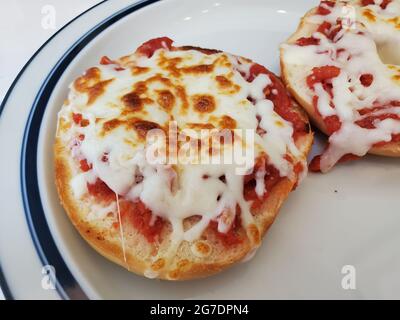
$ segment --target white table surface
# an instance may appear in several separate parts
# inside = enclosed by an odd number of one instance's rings
[[[52,35],[65,24],[79,14],[100,1],[95,0],[0,0],[0,32],[2,43],[0,51],[0,101],[2,101],[8,89],[20,70],[39,47]],[[0,299],[4,299],[3,294],[0,287]]]

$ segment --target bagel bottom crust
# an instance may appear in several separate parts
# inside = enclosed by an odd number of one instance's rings
[[[289,92],[304,109],[307,113],[312,123],[320,130],[328,136],[326,127],[321,117],[316,114],[312,102],[312,97],[310,97],[305,94],[302,95],[302,90],[296,86],[296,79],[294,79],[293,73],[283,60],[283,48],[280,48],[280,55],[281,77]],[[382,145],[373,147],[367,152],[370,154],[389,157],[400,157],[400,142],[389,142]],[[308,35],[315,27],[315,26],[306,23],[306,18],[316,13],[314,8],[303,16],[296,31],[285,43],[291,44],[295,43],[297,39]]]
[[[269,196],[255,216],[255,222],[258,227],[252,230],[253,241],[251,243],[248,238],[233,248],[225,248],[217,242],[212,244],[212,251],[210,255],[204,258],[195,257],[190,250],[190,243],[182,242],[171,263],[164,265],[162,261],[148,262],[154,250],[144,237],[137,232],[125,233],[125,256],[120,235],[109,227],[109,223],[104,221],[87,221],[88,204],[83,201],[76,199],[69,184],[73,174],[74,168],[69,149],[63,145],[59,137],[56,137],[54,148],[55,166],[55,181],[62,205],[65,209],[70,219],[81,235],[96,251],[108,259],[132,272],[149,277],[154,277],[146,273],[150,268],[156,272],[156,278],[170,280],[185,280],[204,277],[215,274],[244,259],[248,253],[255,249],[254,244],[260,245],[262,238],[275,219],[282,204],[296,183],[284,177],[272,190]],[[296,144],[305,156],[310,151],[314,135],[310,132],[297,139]],[[301,109],[294,102],[294,108],[306,119],[308,118]],[[59,134],[63,131],[62,125],[59,126]]]

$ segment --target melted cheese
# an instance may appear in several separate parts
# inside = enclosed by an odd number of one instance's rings
[[[249,203],[243,198],[244,174],[238,174],[238,169],[242,169],[242,173],[251,173],[255,159],[262,154],[267,154],[269,163],[278,169],[281,176],[296,180],[292,164],[284,157],[289,152],[296,161],[304,161],[304,157],[297,148],[292,138],[293,128],[291,123],[284,120],[274,111],[272,102],[266,99],[262,90],[272,82],[266,74],[260,74],[250,83],[239,73],[249,73],[252,62],[223,53],[206,55],[196,50],[174,51],[158,49],[151,58],[133,55],[120,59],[116,64],[98,65],[92,73],[99,75],[95,80],[83,75],[86,91],[78,88],[76,82],[71,85],[68,100],[59,113],[59,119],[70,125],[67,133],[62,135],[66,145],[74,145],[71,152],[74,158],[85,159],[91,164],[91,169],[72,178],[70,185],[78,199],[87,193],[86,184],[97,177],[106,183],[115,193],[132,201],[140,200],[156,215],[162,217],[172,224],[171,247],[176,249],[181,241],[193,241],[199,238],[211,220],[217,220],[220,233],[228,231],[236,213],[236,204],[241,208],[241,222],[246,227],[254,222]],[[255,137],[255,146],[235,137],[232,143],[226,143],[219,147],[227,152],[244,143],[245,150],[251,154],[251,163],[218,163],[217,155],[211,155],[210,161],[197,163],[189,156],[187,163],[153,163],[148,161],[149,146],[143,138],[143,132],[149,127],[168,129],[171,119],[177,122],[179,132],[197,125],[205,125],[219,128],[227,122],[236,129],[249,129]],[[259,171],[257,175],[257,195],[265,194],[264,176],[266,171]],[[183,220],[194,215],[201,216],[200,221],[187,231],[183,227]],[[80,114],[89,121],[83,127],[73,122],[73,114]],[[107,81],[104,91],[99,96],[93,88],[97,83]],[[258,126],[267,133],[261,135],[255,132]],[[84,140],[75,144],[78,135],[84,135]],[[157,276],[151,273],[149,277]]]
[[[322,33],[316,32],[309,35],[320,40],[318,45],[300,46],[293,44],[282,44],[283,60],[289,69],[302,70],[302,85],[296,84],[301,91],[306,91],[309,96],[317,95],[318,99],[318,111],[324,117],[337,115],[342,123],[341,129],[329,137],[330,144],[328,150],[321,156],[321,171],[326,172],[345,154],[350,153],[360,156],[365,155],[375,143],[383,141],[387,142],[391,140],[391,135],[400,133],[400,121],[391,120],[377,121],[375,129],[364,129],[355,124],[359,117],[358,109],[370,108],[376,103],[380,105],[389,105],[391,101],[400,101],[400,82],[396,80],[399,76],[398,69],[390,64],[386,64],[382,60],[378,49],[383,45],[386,49],[390,46],[391,59],[400,62],[400,50],[395,49],[400,45],[400,26],[394,22],[400,20],[400,1],[393,0],[384,11],[378,4],[364,7],[360,6],[358,1],[347,1],[337,2],[333,8],[326,6],[331,12],[327,15],[319,15],[315,14],[307,17],[305,22],[316,27],[326,20],[335,26],[337,19],[346,17],[355,21],[338,33],[333,42],[325,37]],[[339,76],[332,79],[332,86],[333,100],[319,83],[314,86],[314,92],[310,91],[305,83],[307,75],[312,74],[312,68],[326,65],[335,66],[341,69]],[[359,79],[362,74],[373,74],[373,83],[368,87],[363,86]],[[385,113],[396,113],[399,108],[387,108]],[[366,9],[375,19],[367,18]],[[333,101],[334,109],[329,103]]]

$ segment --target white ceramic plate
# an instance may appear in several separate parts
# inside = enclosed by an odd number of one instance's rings
[[[302,0],[189,0],[133,1],[128,5],[126,0],[115,0],[101,3],[74,20],[48,41],[30,61],[13,84],[3,103],[0,121],[0,250],[1,272],[0,281],[7,297],[22,298],[169,298],[208,299],[329,298],[400,298],[400,256],[399,252],[400,228],[400,168],[398,160],[369,157],[359,161],[339,166],[327,175],[311,174],[284,205],[277,220],[270,230],[255,258],[246,264],[240,264],[221,274],[201,281],[169,282],[150,280],[132,274],[104,259],[90,248],[80,237],[63,212],[54,187],[52,148],[57,113],[67,93],[67,85],[86,68],[96,63],[102,55],[116,57],[129,53],[144,41],[154,37],[166,35],[175,40],[177,45],[193,45],[220,49],[251,58],[278,73],[278,45],[295,30],[300,17],[318,1]],[[356,287],[353,291],[342,288],[342,268],[347,265],[355,267]],[[57,284],[55,290],[49,289],[42,269],[43,265],[55,266]]]

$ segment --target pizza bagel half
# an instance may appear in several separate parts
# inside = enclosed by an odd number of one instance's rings
[[[85,240],[100,254],[130,271],[151,278],[182,280],[209,276],[245,259],[259,247],[263,236],[274,220],[281,205],[307,171],[306,158],[313,140],[307,116],[289,96],[279,78],[262,66],[247,59],[220,51],[188,46],[175,47],[169,38],[164,37],[151,40],[143,44],[132,54],[115,60],[103,57],[98,65],[89,69],[71,84],[68,97],[60,111],[54,149],[56,183],[61,202],[71,221]],[[233,138],[194,156],[183,152],[179,161],[173,161],[168,148],[168,162],[149,160],[149,133],[155,131],[168,137],[157,153],[172,145],[174,134],[185,137],[174,145],[180,151],[185,148],[188,137],[198,145],[222,132],[232,134]],[[214,158],[219,151],[231,150],[239,146],[252,151],[250,162],[240,172],[238,163],[204,161],[207,156]],[[253,134],[252,143],[239,134],[242,129]]]

